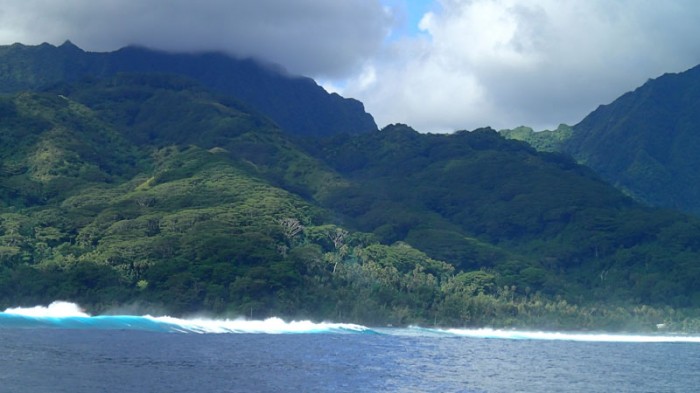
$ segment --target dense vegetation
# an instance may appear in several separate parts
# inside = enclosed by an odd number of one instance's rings
[[[698,330],[700,220],[674,212],[644,207],[600,179],[593,171],[558,153],[541,153],[522,142],[507,140],[488,129],[444,135],[421,134],[400,124],[371,133],[298,140],[241,101],[210,91],[194,81],[174,75],[133,73],[54,84],[43,90],[0,95],[0,306],[31,305],[63,299],[79,302],[94,312],[159,310],[180,314],[205,311],[223,315],[305,317],[368,323],[517,326],[548,328],[652,329],[660,322],[679,330]]]
[[[669,211],[650,209],[638,204],[598,178],[592,171],[559,154],[538,153],[526,144],[503,139],[496,132],[487,129],[444,135],[422,135],[405,126],[393,126],[376,133],[336,141],[322,147],[322,153],[329,164],[351,181],[324,201],[327,206],[343,214],[354,227],[374,233],[383,242],[405,241],[437,259],[448,261],[460,270],[487,268],[499,274],[503,284],[516,285],[520,293],[537,292],[553,296],[559,294],[596,300],[633,299],[647,303],[692,306],[699,300],[696,283],[700,273],[695,263],[699,250],[695,235],[700,227],[700,220]]]

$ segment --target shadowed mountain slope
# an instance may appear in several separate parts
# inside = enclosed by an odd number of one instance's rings
[[[564,149],[582,163],[591,167],[603,177],[639,200],[654,205],[674,208],[700,214],[700,106],[700,66],[681,73],[664,75],[649,81],[634,91],[625,94],[610,104],[601,106],[574,127],[573,135],[564,144]]]
[[[295,135],[306,136],[332,135],[339,133],[359,133],[377,130],[377,125],[359,101],[328,93],[309,78],[289,75],[278,67],[268,65],[249,59],[237,59],[218,53],[188,54],[173,54],[134,47],[128,47],[114,52],[104,53],[85,52],[68,41],[57,47],[47,44],[28,46],[17,44],[0,47],[0,92],[9,92],[42,89],[59,82],[74,81],[90,76],[97,77],[109,76],[119,72],[171,73],[189,77],[216,91],[235,97],[274,120],[282,129]]]

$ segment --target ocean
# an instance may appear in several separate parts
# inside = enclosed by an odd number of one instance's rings
[[[261,321],[197,319],[139,316],[92,316],[85,314],[73,304],[57,304],[47,307],[6,310],[0,314],[0,392],[22,393],[145,392],[153,393],[198,392],[548,392],[691,392],[700,390],[700,337],[669,335],[636,335],[551,332],[525,332],[486,329],[372,328],[350,324],[287,322],[275,318]]]

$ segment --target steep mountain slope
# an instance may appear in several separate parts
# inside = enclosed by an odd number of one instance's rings
[[[569,153],[582,163],[591,167],[607,180],[641,201],[657,206],[663,206],[700,214],[700,173],[697,169],[700,165],[700,76],[700,65],[687,71],[676,74],[667,74],[649,81],[634,91],[625,94],[610,104],[601,106],[574,127],[573,135],[563,145],[563,150]]]
[[[85,52],[69,42],[57,47],[46,44],[35,46],[26,46],[19,44],[0,46],[0,92],[12,92],[45,88],[59,82],[74,81],[90,76],[99,77],[109,76],[119,72],[139,72],[179,74],[195,79],[205,86],[243,101],[272,119],[283,129],[296,135],[331,135],[339,133],[359,133],[377,130],[377,126],[359,101],[344,98],[334,93],[329,94],[311,79],[289,75],[280,69],[251,60],[239,60],[220,54],[173,54],[132,47],[109,53],[95,53]]]

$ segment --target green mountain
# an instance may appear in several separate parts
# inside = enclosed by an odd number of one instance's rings
[[[637,329],[649,329],[662,321],[679,330],[699,330],[700,241],[700,219],[674,212],[644,207],[602,180],[595,172],[558,153],[542,153],[522,142],[505,139],[489,128],[446,135],[421,134],[405,125],[394,125],[379,131],[312,139],[297,139],[249,105],[184,76],[140,73],[120,73],[100,78],[78,78],[0,97],[0,306],[33,305],[59,299],[77,301],[95,312],[157,309],[179,314],[204,311],[220,314],[344,320],[372,324],[421,324]]]
[[[639,88],[622,96],[609,105],[601,106],[576,125],[572,136],[564,145],[564,150],[595,170],[612,183],[639,200],[657,206],[663,206],[700,214],[700,173],[696,170],[700,162],[700,117],[700,65],[687,71],[676,74],[667,74],[649,81]]]
[[[300,136],[313,136],[376,131],[377,127],[371,115],[367,114],[359,101],[344,98],[334,93],[329,94],[311,79],[289,75],[284,70],[249,59],[237,59],[217,53],[191,54],[172,54],[135,47],[129,47],[110,53],[85,52],[68,41],[57,47],[47,44],[36,46],[27,46],[20,44],[0,47],[0,92],[13,92],[43,89],[58,83],[77,81],[90,77],[103,78],[122,72],[131,73],[140,72],[178,74],[199,81],[202,85],[245,102],[252,108],[266,115],[286,131]]]
[[[538,150],[563,152],[572,155],[579,163],[589,166],[605,179],[637,200],[650,205],[676,209],[700,215],[700,174],[696,169],[700,163],[700,131],[700,65],[687,71],[676,74],[667,74],[649,81],[634,91],[626,93],[608,105],[602,105],[573,127],[561,127],[554,131],[535,132],[527,127],[499,131],[504,137],[528,142]]]

